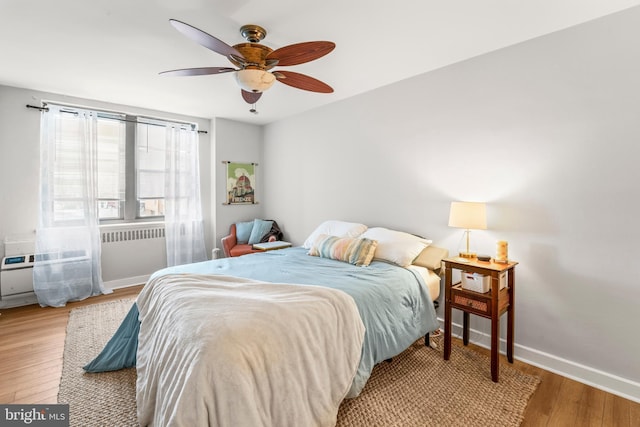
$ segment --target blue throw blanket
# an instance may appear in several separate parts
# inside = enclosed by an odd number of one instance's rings
[[[395,356],[403,351],[417,339],[438,327],[435,311],[426,286],[420,276],[412,271],[389,263],[374,261],[367,267],[358,267],[347,263],[329,259],[309,256],[303,247],[284,249],[167,268],[154,273],[153,277],[166,274],[185,273],[226,275],[277,283],[287,283],[325,286],[344,291],[354,299],[366,329],[361,360],[352,390],[347,397],[353,397],[360,393],[375,364]],[[139,325],[137,307],[135,303],[124,321],[98,357],[83,368],[90,372],[101,372],[135,366]]]

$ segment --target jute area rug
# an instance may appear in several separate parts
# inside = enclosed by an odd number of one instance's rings
[[[539,378],[525,374],[504,363],[500,364],[500,383],[493,383],[490,378],[490,363],[487,357],[458,345],[453,346],[450,360],[445,362],[442,357],[441,338],[435,338],[439,350],[425,347],[421,339],[389,363],[384,362],[376,366],[364,390],[358,398],[345,400],[339,409],[337,427],[372,426],[391,427],[456,426],[518,426],[522,421],[527,402],[539,383]],[[59,403],[69,403],[71,426],[137,426],[135,394],[136,372],[134,368],[110,373],[86,374],[81,367],[97,355],[119,325],[131,306],[133,300],[122,300],[73,309],[70,314],[65,345],[62,376],[58,398]]]

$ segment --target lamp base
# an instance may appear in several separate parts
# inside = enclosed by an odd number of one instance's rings
[[[470,259],[476,258],[476,253],[470,252],[460,252],[458,257]]]

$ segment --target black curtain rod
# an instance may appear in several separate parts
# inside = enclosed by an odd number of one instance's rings
[[[109,119],[122,121],[126,122],[142,124],[167,127],[164,125],[153,123],[149,123],[132,120],[127,119],[123,119],[111,117],[108,117]],[[25,106],[28,108],[36,109],[40,111],[48,112],[49,108],[45,106],[43,107],[30,105],[28,104]],[[200,134],[208,134],[208,132],[203,130],[198,130],[197,133]]]
[[[46,107],[42,107],[30,105],[27,104],[26,107],[29,108],[36,109],[42,111],[48,112],[49,110],[49,108],[45,106]]]

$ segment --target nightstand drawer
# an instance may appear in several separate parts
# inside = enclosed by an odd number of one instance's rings
[[[458,294],[454,294],[452,303],[454,308],[457,306],[478,314],[490,316],[491,314],[491,306],[488,301],[474,299],[467,296]]]

